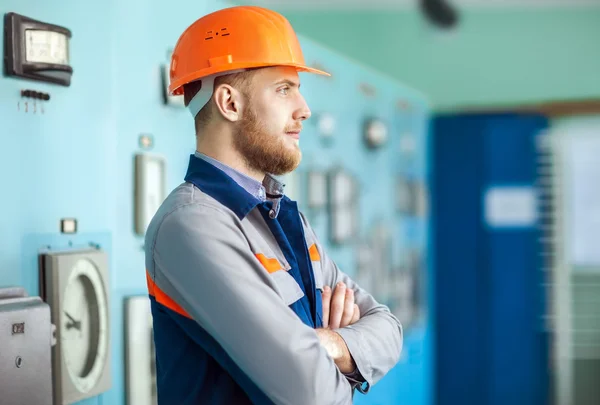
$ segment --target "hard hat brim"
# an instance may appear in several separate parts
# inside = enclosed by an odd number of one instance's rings
[[[249,63],[237,64],[234,63],[229,65],[227,70],[223,70],[223,66],[205,69],[201,72],[182,77],[170,83],[168,90],[170,96],[183,94],[183,85],[196,81],[208,76],[221,73],[224,75],[229,71],[244,69],[281,66],[286,67],[293,67],[299,72],[304,72],[327,76],[331,76],[330,73],[301,64],[288,63],[286,64],[276,64],[276,65],[264,63],[247,64]]]

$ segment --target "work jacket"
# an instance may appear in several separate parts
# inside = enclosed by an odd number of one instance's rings
[[[262,200],[246,190],[224,171],[195,155],[191,155],[185,182],[169,193],[149,225],[145,238],[146,276],[152,313],[157,372],[158,405],[237,404],[282,404],[291,405],[350,404],[355,389],[364,393],[397,363],[402,346],[402,329],[398,319],[341,271],[327,255],[296,203],[283,195],[283,184],[267,174],[263,183],[267,198]],[[353,290],[362,318],[352,325],[336,330],[344,340],[357,366],[356,372],[350,375],[342,374],[320,343],[315,330],[322,326],[321,292],[325,284],[333,288],[340,281]]]

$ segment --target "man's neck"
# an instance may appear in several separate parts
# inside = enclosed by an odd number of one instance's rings
[[[240,154],[228,147],[209,147],[201,142],[197,142],[196,151],[212,158],[246,175],[262,183],[266,173],[250,169]]]

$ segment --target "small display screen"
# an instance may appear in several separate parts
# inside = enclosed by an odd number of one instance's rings
[[[12,334],[24,334],[25,332],[25,324],[23,323],[16,323],[12,325]]]
[[[42,30],[32,30],[25,30],[26,36],[26,61],[30,63],[45,63],[65,65],[69,63],[69,56],[68,47],[69,39],[65,34]]]

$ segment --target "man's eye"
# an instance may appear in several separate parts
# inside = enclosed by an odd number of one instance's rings
[[[289,90],[289,87],[283,87],[285,88],[281,88],[277,91],[279,92],[283,95],[287,95]]]

